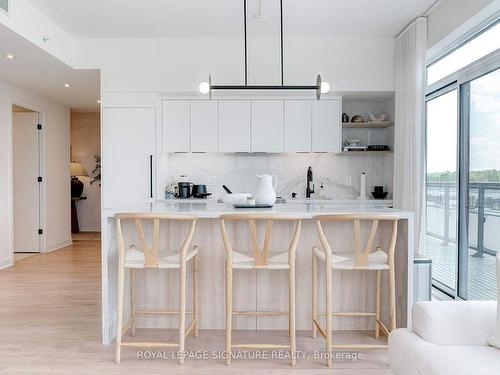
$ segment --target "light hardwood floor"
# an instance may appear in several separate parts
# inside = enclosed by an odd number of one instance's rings
[[[0,374],[194,374],[227,374],[231,373],[248,375],[269,374],[342,374],[348,375],[361,374],[390,374],[386,350],[363,351],[364,358],[357,361],[335,361],[332,368],[325,368],[324,361],[312,358],[299,360],[294,368],[290,367],[287,360],[247,360],[235,359],[230,367],[225,366],[223,359],[198,360],[186,359],[185,366],[179,366],[176,360],[168,359],[145,360],[139,359],[137,349],[124,349],[121,366],[113,363],[114,345],[105,346],[100,343],[101,315],[100,306],[100,240],[75,239],[75,244],[60,250],[27,258],[0,272]],[[186,344],[187,350],[223,350],[225,341],[223,331],[202,331],[198,339],[188,337]],[[265,341],[276,343],[287,342],[286,331],[235,331],[233,342],[244,342],[260,340],[265,336]],[[297,336],[297,349],[306,351],[323,350],[323,340],[310,338],[310,332],[298,331]],[[177,335],[176,331],[138,330],[136,340],[151,340],[163,335],[162,340],[168,341]],[[334,339],[345,342],[363,339],[365,333],[334,332]],[[130,340],[130,335],[125,335],[123,340]]]

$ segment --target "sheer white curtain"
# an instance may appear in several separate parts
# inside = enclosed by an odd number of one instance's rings
[[[415,230],[414,249],[416,253],[423,255],[425,251],[424,235],[425,227],[425,119],[425,60],[427,37],[427,19],[422,17],[417,19],[411,24],[396,38],[395,47],[396,60],[395,65],[395,108],[394,173],[394,207],[411,211],[415,214]]]

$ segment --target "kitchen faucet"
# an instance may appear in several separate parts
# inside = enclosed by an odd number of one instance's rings
[[[306,198],[310,198],[312,193],[316,192],[314,190],[313,176],[312,169],[309,165],[309,167],[307,171],[306,193]]]

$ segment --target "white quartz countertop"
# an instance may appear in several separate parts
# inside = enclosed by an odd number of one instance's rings
[[[384,203],[377,204],[372,201],[365,204],[355,203],[357,204],[332,202],[333,203],[295,203],[275,204],[273,208],[261,209],[237,209],[230,205],[211,201],[183,201],[174,200],[170,201],[155,201],[120,207],[104,209],[104,215],[109,218],[113,217],[117,213],[170,213],[190,215],[194,215],[201,218],[210,219],[218,219],[222,214],[239,213],[268,213],[299,216],[304,219],[311,219],[314,215],[327,214],[354,213],[389,213],[398,215],[403,219],[407,219],[413,216],[411,212],[390,208]]]

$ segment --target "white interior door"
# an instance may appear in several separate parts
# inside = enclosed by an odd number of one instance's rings
[[[39,175],[39,160],[40,155],[39,146],[38,113],[34,112],[28,112],[24,113],[13,113],[12,123],[13,127],[13,195],[14,221],[14,252],[40,252],[40,236],[38,233],[40,226],[40,184],[37,180]]]

